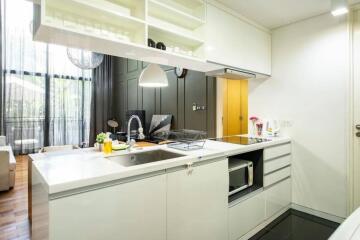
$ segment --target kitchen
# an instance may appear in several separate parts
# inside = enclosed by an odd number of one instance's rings
[[[66,46],[69,59],[88,64],[100,59],[102,63],[92,70],[89,109],[83,107],[80,115],[89,114],[90,121],[84,121],[87,128],[78,134],[83,139],[89,139],[85,149],[66,149],[54,152],[48,149],[71,143],[55,144],[51,134],[45,135],[43,143],[33,136],[18,140],[10,134],[17,127],[6,128],[6,140],[16,155],[30,154],[29,209],[31,239],[311,239],[352,239],[356,239],[357,209],[359,205],[357,124],[360,116],[357,108],[358,94],[358,1],[307,1],[301,4],[289,0],[281,5],[276,1],[247,3],[240,1],[141,0],[137,1],[119,0],[68,0],[64,1],[42,0],[33,4],[33,41]],[[32,141],[46,151],[42,153],[17,151],[19,140],[22,146]],[[76,99],[88,99],[85,76],[81,76],[82,96]],[[284,236],[279,234],[279,229],[289,221],[294,222]],[[45,118],[58,108],[45,105]],[[153,134],[152,139],[144,141],[152,129],[167,129]],[[45,129],[56,130],[51,120],[47,126],[45,120]],[[52,78],[44,86],[52,91]],[[98,135],[102,132],[113,132],[109,135]],[[128,122],[132,115],[137,115],[132,122]],[[195,147],[189,152],[183,149]],[[130,140],[137,137],[141,141]]]

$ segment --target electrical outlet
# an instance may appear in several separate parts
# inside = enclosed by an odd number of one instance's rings
[[[293,121],[291,120],[281,120],[281,127],[284,128],[289,128],[293,126]]]

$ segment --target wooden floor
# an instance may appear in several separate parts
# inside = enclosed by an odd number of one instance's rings
[[[27,167],[28,157],[26,156],[16,156],[17,163],[16,168],[16,175],[15,186],[12,190],[4,192],[0,192],[0,240],[26,240],[30,239],[29,230],[30,228],[28,218],[27,192],[28,184]]]

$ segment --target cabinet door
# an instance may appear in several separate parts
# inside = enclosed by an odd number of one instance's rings
[[[262,192],[240,203],[229,208],[229,229],[230,235],[229,240],[237,240],[265,220],[265,197],[264,192]]]
[[[266,197],[266,218],[268,218],[275,214],[287,206],[291,203],[291,180],[290,178],[285,180],[274,185],[265,191]]]
[[[167,174],[167,240],[216,240],[228,238],[227,220],[228,198],[228,168],[226,159],[219,161],[195,167],[190,175],[187,170],[181,170]]]
[[[125,239],[128,240],[137,240],[141,239],[152,240],[166,240],[166,174],[162,175],[104,188],[50,201],[50,236],[49,240],[77,240],[81,239],[94,240],[102,239],[111,240]]]
[[[247,70],[249,70],[265,74],[271,74],[271,35],[267,32],[247,23],[232,15],[209,4],[207,6],[207,22],[205,27],[206,45],[206,60]]]

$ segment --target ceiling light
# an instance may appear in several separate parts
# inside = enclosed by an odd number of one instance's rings
[[[332,0],[332,10],[331,12],[333,16],[339,16],[345,14],[347,14],[349,10],[348,9],[348,5],[347,0]]]
[[[139,78],[139,86],[144,87],[167,87],[168,85],[168,81],[166,73],[164,71],[159,65],[155,64],[149,64],[141,73],[140,77]]]

